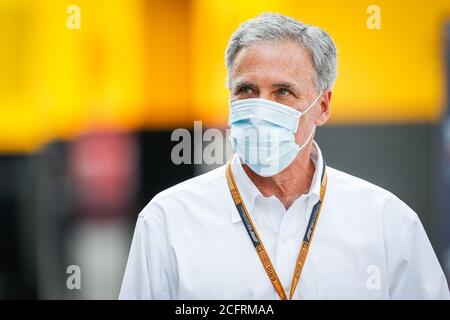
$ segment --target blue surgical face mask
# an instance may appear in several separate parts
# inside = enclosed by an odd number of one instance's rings
[[[295,135],[297,131],[300,118],[304,114],[315,104],[321,95],[319,95],[305,110],[303,113],[288,106],[269,100],[258,98],[245,99],[235,101],[230,104],[229,122],[230,130],[229,140],[233,149],[246,164],[257,174],[264,177],[272,176],[277,174],[289,166],[294,160],[298,154],[307,144],[312,137],[315,131],[315,125],[306,141],[300,147],[295,140]]]

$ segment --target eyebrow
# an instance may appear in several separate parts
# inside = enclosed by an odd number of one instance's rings
[[[275,88],[285,88],[290,89],[298,93],[296,94],[301,94],[301,90],[300,89],[295,83],[289,81],[286,81],[282,82],[277,82],[272,84],[271,86]],[[249,87],[253,89],[257,89],[257,86],[252,83],[248,81],[238,81],[235,86],[234,90],[238,90],[243,87]]]
[[[291,82],[279,82],[272,84],[272,87],[277,87],[277,88],[281,87],[288,88],[297,88],[296,84]]]
[[[295,83],[291,82],[277,82],[272,84],[272,87],[276,87],[277,88],[281,87],[290,88],[297,88],[297,86]],[[250,82],[246,81],[240,81],[236,83],[235,87],[239,87],[246,86],[255,87],[255,85]]]
[[[253,88],[256,87],[255,85],[250,82],[246,81],[240,81],[236,83],[235,88],[239,88],[244,86],[248,86]]]

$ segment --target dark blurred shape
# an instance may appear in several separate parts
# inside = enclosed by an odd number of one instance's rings
[[[171,151],[174,146],[180,142],[171,140],[172,131],[156,131],[152,132],[146,131],[139,133],[139,139],[141,154],[140,160],[142,164],[140,182],[140,195],[138,204],[141,209],[159,192],[165,189],[194,176],[199,166],[186,164],[176,165],[171,161]],[[191,154],[193,154],[194,147],[192,145]],[[193,136],[193,130],[190,129],[191,136]]]
[[[28,164],[34,156],[26,155],[1,155],[0,160],[0,277],[0,299],[31,299],[36,298],[37,275],[35,262],[36,254],[36,249],[34,241],[35,237],[35,230],[33,226],[34,220],[34,215],[27,210],[32,210],[32,205],[30,199],[33,189],[32,182],[28,178],[30,175]]]
[[[440,236],[443,247],[441,254],[444,260],[443,267],[450,284],[450,200],[450,22],[446,23],[444,30],[445,35],[444,40],[444,53],[446,81],[446,113],[441,125],[442,141],[442,150],[443,150],[441,166],[440,193],[439,193],[441,206],[440,227]]]
[[[42,149],[29,164],[31,173],[28,178],[34,190],[33,195],[30,199],[32,206],[29,211],[22,213],[34,218],[30,220],[30,227],[35,229],[36,262],[37,278],[37,294],[39,299],[64,299],[66,284],[66,265],[67,255],[65,239],[71,227],[72,210],[71,203],[71,192],[67,172],[67,143],[60,141],[56,141]]]

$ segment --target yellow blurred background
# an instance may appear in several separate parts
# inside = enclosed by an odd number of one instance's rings
[[[29,152],[54,139],[70,139],[87,130],[111,128],[116,130],[153,129],[192,126],[192,120],[202,120],[206,126],[224,127],[226,123],[228,94],[225,84],[224,50],[231,34],[240,23],[264,11],[275,11],[292,16],[306,23],[321,26],[332,36],[339,50],[338,76],[332,104],[332,123],[361,123],[438,121],[443,113],[445,90],[442,56],[442,25],[450,15],[450,1],[434,0],[426,2],[406,1],[261,0],[257,1],[217,0],[146,1],[140,0],[88,0],[66,1],[42,0],[2,0],[0,6],[0,152]],[[367,9],[372,3],[380,7],[381,30],[370,30],[366,25],[369,15]],[[79,7],[80,29],[69,29],[66,24],[74,12],[67,11],[71,4]]]

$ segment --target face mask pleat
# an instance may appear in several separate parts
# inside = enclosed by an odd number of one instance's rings
[[[257,124],[261,121],[266,121],[282,127],[294,132],[296,131],[301,112],[280,104],[275,105],[271,105],[266,102],[262,103],[259,98],[257,102],[253,99],[246,99],[244,100],[240,100],[231,104],[229,121],[229,125],[238,121],[244,120],[248,120]],[[247,100],[253,100],[245,103],[238,103]]]
[[[255,145],[259,143],[267,143],[274,142],[295,141],[294,136],[289,134],[285,134],[279,130],[268,127],[260,127],[256,128],[250,125],[246,125],[241,128],[235,128],[231,130],[230,135],[241,142],[248,140],[251,145]],[[283,129],[287,132],[289,130]]]

